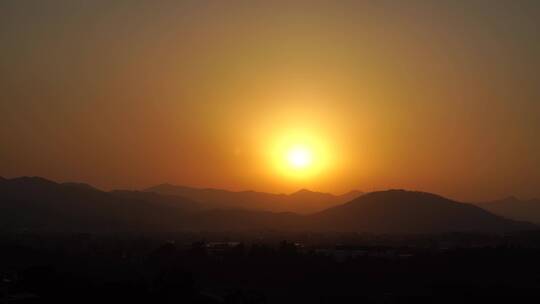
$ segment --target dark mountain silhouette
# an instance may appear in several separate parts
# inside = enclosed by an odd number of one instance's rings
[[[401,234],[425,234],[455,232],[484,232],[494,233],[534,229],[538,227],[529,223],[509,220],[493,214],[471,204],[461,203],[447,199],[437,195],[428,193],[399,190],[390,190],[365,194],[345,204],[330,208],[312,215],[300,215],[292,213],[276,213],[242,210],[214,210],[201,213],[191,218],[189,226],[199,229],[208,230],[216,229],[222,231],[255,230],[308,231],[333,232],[355,232]],[[310,194],[302,190],[298,195]]]
[[[226,208],[211,210],[201,207],[198,202],[175,195],[163,195],[158,193],[120,190],[105,192],[92,187],[78,184],[62,184],[36,177],[24,177],[11,179],[0,179],[0,230],[5,231],[31,231],[108,233],[115,232],[155,233],[189,231],[213,231],[217,232],[236,231],[299,231],[391,233],[434,233],[458,231],[497,232],[535,229],[536,225],[504,219],[473,205],[455,202],[433,194],[398,190],[375,192],[363,195],[347,203],[310,215],[303,215],[287,212],[273,212]],[[291,203],[296,199],[303,202],[323,195],[304,190],[286,196]],[[274,195],[254,192],[242,192],[257,197],[274,197]],[[210,194],[229,192],[213,189]]]
[[[246,191],[236,192],[218,189],[203,189],[172,185],[168,184],[163,184],[146,189],[145,191],[168,195],[176,195],[191,199],[199,202],[209,209],[219,208],[255,210],[277,212],[293,212],[302,214],[306,214],[324,210],[324,209],[347,202],[361,195],[363,193],[355,190],[342,195],[334,195],[327,193],[315,192],[303,189],[289,195],[283,194],[275,194],[251,191]]]
[[[81,189],[94,190],[100,190],[88,184],[84,183],[66,182],[61,184],[64,185],[62,186],[77,188]]]
[[[120,198],[132,200],[136,200],[143,201],[153,204],[168,206],[173,207],[178,210],[186,211],[191,212],[204,210],[201,204],[190,199],[175,195],[165,195],[152,192],[137,191],[121,190],[115,190],[108,193]]]
[[[540,223],[540,199],[522,200],[515,197],[509,197],[501,200],[479,203],[476,205],[495,214],[506,217],[511,219],[524,221],[528,221],[536,223]]]
[[[535,228],[533,224],[512,221],[495,215],[473,205],[469,204],[456,202],[430,193],[406,191],[402,190],[390,190],[386,191],[368,193],[346,204],[328,209],[311,216],[312,226],[318,226],[322,229],[340,231],[361,231],[377,233],[433,233],[459,231],[476,232],[499,232]]]
[[[19,178],[0,180],[0,225],[5,230],[29,230],[59,232],[74,232],[87,231],[91,232],[136,231],[155,231],[178,230],[181,226],[184,206],[193,202],[189,201],[185,204],[180,203],[181,198],[177,197],[175,204],[165,202],[166,198],[159,200],[145,200],[134,195],[130,197],[122,194],[103,192],[92,187],[69,183],[65,184],[56,183],[39,177],[23,177]]]

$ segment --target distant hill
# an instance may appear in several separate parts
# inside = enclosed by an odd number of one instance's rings
[[[23,177],[11,179],[0,179],[0,228],[4,231],[13,230],[22,231],[26,230],[35,231],[64,232],[129,232],[178,230],[181,226],[182,218],[187,206],[192,206],[194,202],[177,197],[174,198],[175,202],[168,201],[168,197],[161,197],[157,199],[147,199],[148,194],[143,192],[141,197],[134,193],[129,195],[125,193],[110,193],[98,190],[90,186],[70,183],[62,184],[38,177]]]
[[[479,232],[498,232],[515,230],[530,229],[535,228],[533,224],[512,221],[495,215],[471,204],[461,203],[450,200],[434,194],[399,190],[384,191],[368,193],[346,204],[325,210],[310,217],[313,226],[324,230],[347,231],[362,231],[376,233],[434,233],[460,231]]]
[[[540,223],[540,199],[522,200],[515,197],[509,197],[507,198],[490,202],[486,202],[475,204],[478,206],[495,214],[516,220],[528,221],[536,223]]]
[[[135,200],[144,201],[153,204],[166,206],[173,207],[177,210],[180,210],[190,212],[200,211],[204,209],[201,204],[190,199],[183,197],[175,195],[168,195],[160,194],[152,192],[134,191],[126,190],[115,190],[108,193],[116,197],[129,200]]]
[[[396,190],[368,193],[343,204],[312,214],[304,215],[288,212],[271,212],[232,208],[234,206],[244,206],[246,201],[238,205],[217,203],[221,207],[210,210],[195,200],[175,195],[166,195],[158,193],[120,190],[107,192],[82,184],[63,184],[37,177],[24,177],[11,179],[0,179],[0,232],[20,231],[75,233],[79,232],[102,233],[162,233],[186,231],[202,231],[217,232],[240,231],[246,232],[269,231],[357,232],[376,233],[395,233],[399,234],[420,233],[426,234],[448,232],[501,232],[537,229],[536,225],[504,219],[473,205],[455,202],[433,194]],[[249,202],[258,207],[268,204],[278,196],[288,204],[314,202],[333,196],[304,190],[288,195],[276,195],[253,192],[236,193],[220,190],[210,190],[204,194],[231,193],[242,198],[246,195],[250,198]],[[268,199],[261,205],[256,199],[261,197]]]
[[[276,212],[293,212],[303,214],[314,213],[336,205],[342,204],[362,195],[363,193],[359,191],[352,191],[342,195],[334,195],[326,193],[316,192],[303,189],[291,194],[275,194],[251,191],[246,191],[236,192],[218,189],[203,189],[172,185],[168,184],[163,184],[149,188],[144,191],[157,193],[167,195],[177,195],[197,201],[204,205],[209,209],[239,209],[254,210]]]
[[[277,213],[243,210],[214,210],[200,213],[191,218],[189,226],[204,230],[234,231],[265,230],[331,232],[352,232],[382,234],[429,234],[455,232],[496,233],[537,229],[537,226],[529,223],[509,220],[491,213],[473,205],[450,200],[434,194],[399,190],[389,190],[365,194],[347,203],[327,209],[317,213],[308,215],[300,215],[292,213]]]

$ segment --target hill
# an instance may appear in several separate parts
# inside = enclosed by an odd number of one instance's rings
[[[90,186],[70,183],[62,184],[38,177],[23,177],[11,179],[0,179],[0,225],[3,231],[36,231],[59,232],[93,232],[97,233],[120,232],[145,232],[177,230],[181,228],[182,218],[185,213],[186,206],[192,206],[193,202],[178,197],[174,197],[175,203],[168,201],[166,197],[151,200],[140,195],[101,191]]]
[[[524,221],[528,221],[536,223],[540,223],[540,199],[522,200],[515,197],[509,197],[501,200],[479,203],[476,205],[495,214],[506,217],[511,219]]]
[[[309,215],[302,215],[289,212],[271,212],[233,208],[234,204],[218,204],[222,207],[210,210],[191,199],[178,196],[146,192],[120,190],[107,192],[82,184],[67,183],[63,184],[37,177],[23,177],[11,179],[0,179],[0,228],[3,232],[22,231],[74,233],[79,232],[102,233],[162,233],[188,231],[203,231],[216,232],[243,231],[247,232],[270,231],[358,232],[403,234],[420,233],[425,234],[449,232],[501,232],[537,229],[535,225],[505,219],[473,205],[452,201],[434,194],[399,190],[393,190],[368,193],[346,203]],[[232,193],[243,197],[247,196],[255,206],[261,206],[256,198],[262,197],[268,199],[262,204],[269,204],[273,199],[286,197],[288,202],[316,202],[332,196],[303,190],[289,195],[276,195],[253,192]],[[231,193],[224,190],[210,190],[203,193],[214,195],[221,193]]]
[[[364,194],[358,191],[352,191],[342,195],[334,195],[327,193],[315,192],[303,189],[291,194],[275,194],[251,191],[244,191],[238,192],[209,188],[203,189],[166,184],[162,184],[143,190],[147,192],[153,192],[165,195],[176,195],[190,199],[199,202],[208,209],[239,209],[278,212],[292,212],[302,214],[308,214],[324,210],[324,209],[342,204]]]
[[[312,226],[322,230],[350,231],[380,233],[437,233],[458,231],[469,232],[499,232],[517,230],[534,229],[534,225],[505,219],[473,205],[450,200],[434,194],[399,190],[384,191],[368,193],[346,204],[325,210],[310,217]]]

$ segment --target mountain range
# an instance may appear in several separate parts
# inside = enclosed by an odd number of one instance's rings
[[[536,225],[507,219],[470,204],[453,201],[434,194],[401,190],[393,190],[373,192],[358,196],[345,203],[336,203],[338,199],[345,200],[344,196],[336,196],[304,190],[288,195],[253,192],[235,192],[213,189],[197,189],[174,186],[160,186],[140,191],[119,190],[106,192],[85,184],[73,183],[58,183],[38,177],[23,177],[11,179],[0,179],[0,228],[4,231],[29,231],[115,233],[122,232],[153,233],[189,231],[299,231],[389,233],[407,234],[414,233],[473,232],[501,232],[537,229]],[[308,206],[312,201],[315,206],[310,210],[316,210],[328,205],[333,207],[307,214],[300,214],[292,212],[270,212]],[[189,195],[181,196],[162,189],[181,190]],[[323,198],[329,198],[331,202],[325,202]],[[272,202],[277,203],[275,207],[270,206]],[[234,201],[235,196],[240,202]]]
[[[327,229],[333,229],[341,231],[368,231],[372,233],[440,233],[452,231],[502,232],[527,228],[531,228],[535,225],[511,220],[498,216],[471,204],[457,202],[432,193],[400,190],[389,190],[368,193],[343,205],[337,206],[312,215],[314,221]]]
[[[320,211],[335,206],[345,203],[364,194],[359,191],[353,191],[340,195],[335,195],[327,193],[315,192],[304,189],[298,191],[291,194],[276,194],[252,191],[246,191],[236,192],[218,189],[207,188],[203,189],[167,184],[162,184],[144,190],[144,191],[158,193],[164,195],[171,195],[185,197],[201,203],[206,208],[212,209],[219,208],[238,209],[259,210],[275,212],[293,212],[303,214],[307,214]]]

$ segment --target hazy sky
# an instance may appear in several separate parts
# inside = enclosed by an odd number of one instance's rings
[[[0,176],[39,175],[61,181],[84,181],[103,188],[140,188],[163,182],[238,190],[249,189],[273,192],[290,192],[300,188],[331,192],[400,188],[430,191],[464,200],[486,200],[512,194],[526,198],[540,195],[540,1],[127,1],[5,1],[0,1]],[[293,178],[277,171],[270,155],[279,142],[298,133],[311,139],[325,151],[324,167],[307,178]]]

